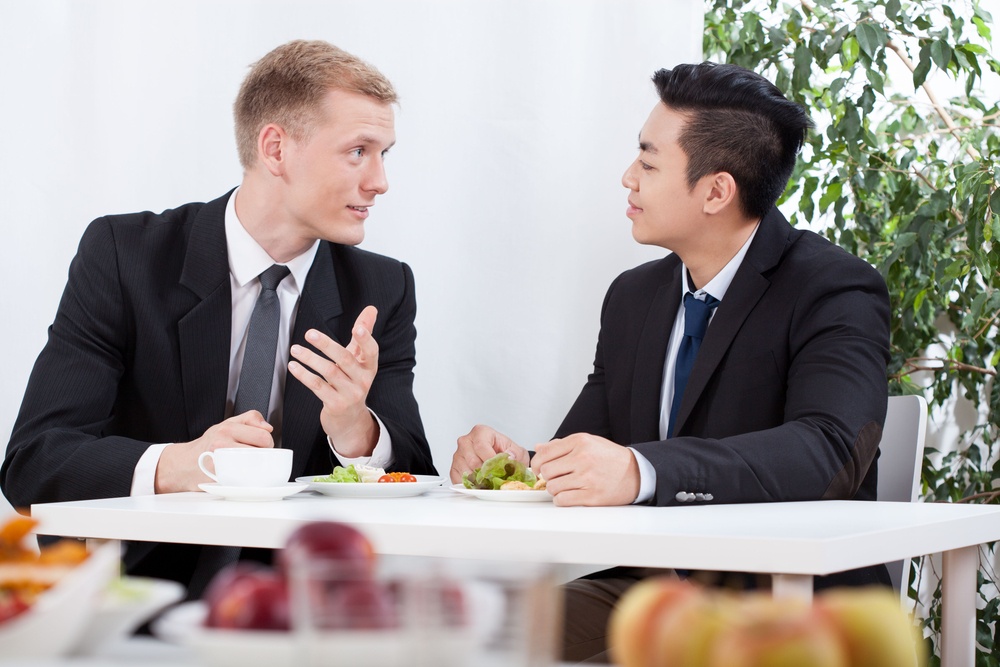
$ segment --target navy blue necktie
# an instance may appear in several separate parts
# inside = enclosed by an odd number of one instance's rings
[[[689,291],[684,298],[685,317],[683,338],[677,354],[674,373],[674,389],[666,438],[672,437],[678,412],[695,359],[707,329],[713,311],[720,301],[708,294],[704,301],[698,299]]]

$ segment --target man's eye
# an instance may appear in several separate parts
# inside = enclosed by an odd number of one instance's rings
[[[644,171],[649,171],[653,169],[654,168],[650,165],[640,160],[639,162],[641,167]]]
[[[350,153],[353,155],[359,158],[363,156],[364,152],[364,148],[356,148]]]

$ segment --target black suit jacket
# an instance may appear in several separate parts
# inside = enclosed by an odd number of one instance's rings
[[[658,436],[662,380],[668,338],[681,301],[681,260],[674,254],[621,274],[609,289],[603,307],[594,371],[556,434],[558,438],[576,432],[589,432],[635,448],[656,468],[655,504],[730,503],[832,499],[876,499],[876,456],[887,405],[886,369],[889,358],[889,303],[885,282],[873,267],[813,233],[792,228],[775,208],[764,219],[707,331],[682,399],[674,437],[662,442]],[[696,493],[712,500],[694,500]]]
[[[147,212],[96,219],[86,230],[70,268],[68,282],[46,344],[34,366],[0,474],[4,494],[16,508],[38,503],[129,495],[134,466],[151,443],[188,442],[225,418],[229,365],[232,305],[224,221],[227,195],[211,202],[190,204],[158,214]],[[372,333],[379,345],[379,369],[368,396],[368,406],[382,419],[392,438],[395,469],[427,474],[435,472],[412,388],[415,359],[415,299],[412,272],[404,263],[354,248],[322,241],[301,294],[291,342],[305,345],[304,332],[313,327],[347,345],[356,316],[371,303],[380,311]],[[294,450],[292,476],[329,473],[335,463],[319,421],[320,400],[288,373],[283,397],[282,446]],[[125,558],[128,571],[187,581],[197,547],[130,545]]]

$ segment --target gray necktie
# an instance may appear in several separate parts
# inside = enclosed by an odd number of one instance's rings
[[[268,419],[268,410],[274,374],[274,367],[280,317],[280,305],[276,290],[277,286],[290,272],[286,266],[275,264],[260,274],[261,291],[258,297],[250,320],[240,377],[235,400],[234,414],[237,415],[253,409],[258,410],[264,418]]]

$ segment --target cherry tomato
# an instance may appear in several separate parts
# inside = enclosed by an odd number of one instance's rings
[[[417,480],[415,476],[406,472],[391,472],[393,473],[388,473],[382,476],[378,479],[378,483],[416,482]]]

